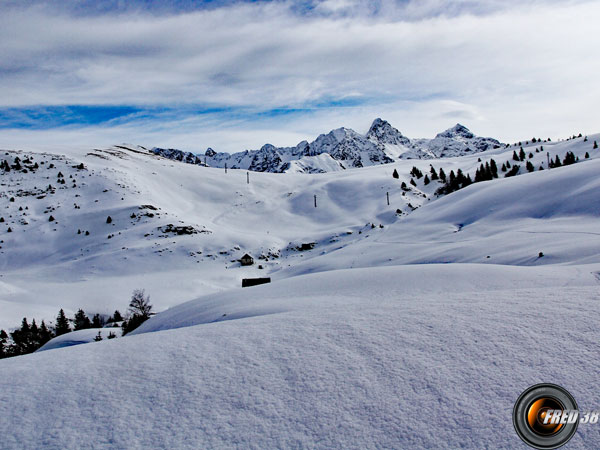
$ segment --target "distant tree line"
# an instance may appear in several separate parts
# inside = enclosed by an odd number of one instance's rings
[[[447,175],[441,167],[438,172],[431,164],[429,173],[424,175],[420,169],[414,165],[409,173],[411,186],[417,187],[417,180],[423,178],[423,184],[427,187],[433,180],[443,184],[435,191],[435,195],[443,195],[451,193],[475,183],[492,180],[499,177],[499,168],[494,158],[484,163],[479,159],[480,165],[476,170],[473,180],[469,174],[464,174],[461,169],[453,170]],[[515,162],[525,162],[525,168],[529,173],[536,170],[531,160],[534,156],[533,151],[526,153],[519,141],[519,152],[513,150],[512,161],[508,160],[503,163],[500,169],[505,178],[520,174],[521,165]],[[549,158],[548,168],[555,168],[576,163],[580,159],[571,151],[567,151],[563,159],[557,155],[553,158]],[[406,183],[402,181],[401,188],[405,191],[410,190]],[[535,153],[543,152],[545,147],[535,148]],[[399,175],[395,168],[392,177],[398,179]],[[533,138],[531,142],[542,142],[541,139]],[[598,149],[598,144],[594,140],[593,149]],[[589,152],[586,152],[584,158],[590,158]],[[537,170],[544,170],[543,163]],[[574,135],[572,139],[583,137]],[[551,141],[548,139],[543,142]]]
[[[102,328],[108,326],[121,327],[123,336],[135,329],[153,315],[153,308],[144,290],[136,289],[133,293],[129,305],[127,318],[123,317],[121,313],[117,310],[107,319],[99,314],[95,314],[91,319],[86,315],[83,309],[79,309],[72,319],[67,318],[64,309],[60,309],[53,326],[46,325],[44,319],[38,327],[35,319],[30,322],[24,317],[20,327],[8,333],[4,330],[0,330],[0,358],[4,358],[22,355],[34,352],[53,338],[73,331],[94,328]],[[95,341],[103,340],[99,331]],[[108,338],[116,337],[115,333],[109,333]]]

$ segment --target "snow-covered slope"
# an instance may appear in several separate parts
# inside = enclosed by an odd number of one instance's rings
[[[20,159],[21,169],[1,170],[0,217],[0,327],[15,326],[23,316],[49,321],[62,306],[70,316],[80,306],[89,314],[125,310],[132,289],[145,288],[159,313],[126,338],[90,342],[95,330],[62,336],[51,345],[89,343],[0,360],[0,448],[282,448],[522,448],[510,418],[515,399],[527,386],[544,381],[566,386],[584,411],[596,410],[600,397],[595,387],[599,335],[597,297],[600,276],[599,191],[600,150],[592,148],[600,135],[560,142],[523,144],[523,161],[513,159],[520,146],[500,147],[458,157],[407,160],[329,173],[260,173],[184,164],[132,146],[57,154],[3,151],[2,160]],[[471,175],[494,158],[501,178],[474,184],[445,196],[434,195],[442,182],[412,175],[414,166],[425,174],[462,172]],[[591,448],[600,438],[600,428],[582,425],[568,447]],[[392,146],[404,145],[403,138],[381,123],[372,132]],[[241,289],[241,277],[271,276],[271,284]],[[347,130],[336,131],[321,143],[361,141]],[[572,151],[578,163],[548,170],[548,159],[563,158]],[[237,260],[245,253],[253,254],[257,264],[242,268]],[[328,153],[305,156],[329,164],[339,163]],[[501,166],[509,163],[519,176],[504,178]],[[537,170],[528,174],[526,161]],[[302,160],[290,161],[290,170]]]
[[[179,150],[155,148],[151,152],[161,156],[193,164],[245,169],[253,171],[278,173],[290,171],[294,172],[317,173],[385,164],[404,159],[427,159],[458,156],[480,152],[502,146],[496,139],[477,137],[464,126],[459,124],[439,134],[433,139],[418,139],[412,141],[384,120],[376,118],[365,136],[347,128],[340,128],[321,135],[311,143],[303,141],[294,147],[276,147],[270,144],[265,145],[258,150],[248,150],[233,154],[216,152],[209,148],[203,157]],[[323,158],[313,158],[319,155]]]
[[[485,263],[519,265],[580,264],[600,262],[600,234],[597,227],[600,222],[600,180],[596,175],[600,170],[600,158],[571,166],[536,172],[520,176],[478,183],[432,202],[385,228],[372,230],[367,238],[316,258],[304,261],[281,271],[280,277],[344,267],[369,267],[385,265],[425,263]]]
[[[439,262],[476,262],[528,265],[598,261],[594,189],[599,151],[592,148],[600,135],[554,143],[523,145],[535,167],[547,167],[546,160],[573,151],[581,162],[570,166],[528,174],[512,157],[519,147],[499,148],[461,157],[430,160],[401,160],[396,163],[314,175],[260,173],[204,167],[165,159],[136,146],[122,146],[104,150],[69,151],[66,155],[3,151],[0,159],[13,162],[15,157],[38,164],[38,170],[0,172],[3,188],[0,199],[0,309],[0,328],[16,327],[24,316],[50,322],[61,307],[71,316],[81,307],[88,313],[112,314],[116,308],[124,311],[134,288],[145,288],[158,311],[208,293],[239,287],[243,278],[261,276],[283,278],[304,273],[350,267]],[[520,166],[521,176],[479,183],[440,199],[433,194],[442,184],[414,178],[416,186],[409,184],[413,165],[428,175],[431,165],[448,173],[460,169],[474,177],[475,169],[494,158],[499,166],[508,161]],[[246,252],[255,257],[256,265],[241,268],[237,260]],[[311,251],[296,251],[301,243],[316,243]],[[331,164],[339,163],[324,154],[307,158],[328,158]],[[394,169],[400,174],[398,180],[391,177]]]
[[[184,314],[193,314],[202,324],[0,360],[0,432],[3,448],[312,448],[526,448],[514,432],[511,415],[515,400],[526,387],[542,381],[562,384],[575,396],[582,411],[595,410],[600,401],[596,383],[598,343],[597,280],[588,270],[579,272],[573,267],[515,268],[489,265],[431,265],[331,271],[201,299],[177,309]],[[600,440],[600,427],[582,424],[568,448],[591,448]],[[181,325],[181,318],[158,315],[148,323]],[[539,338],[547,329],[560,351]]]
[[[96,342],[95,340],[99,336],[101,340],[117,338],[122,336],[122,331],[121,327],[107,327],[103,328],[93,328],[74,331],[55,337],[42,346],[36,351],[38,352],[90,343]]]

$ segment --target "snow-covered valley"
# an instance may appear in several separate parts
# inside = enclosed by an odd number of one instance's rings
[[[413,159],[322,173],[252,171],[181,163],[132,145],[49,153],[3,150],[0,157],[12,165],[18,156],[21,170],[0,171],[2,190],[0,197],[0,328],[16,327],[24,316],[52,322],[61,307],[70,318],[78,308],[106,315],[125,309],[133,289],[144,287],[158,313],[127,337],[0,360],[0,415],[0,434],[5,448],[148,448],[298,447],[321,448],[523,448],[510,422],[513,403],[524,388],[541,381],[564,384],[589,411],[600,405],[593,378],[598,366],[598,288],[600,281],[600,177],[600,150],[593,147],[600,134],[554,142],[526,142],[448,157]],[[442,169],[448,179],[459,171],[474,180],[477,170],[494,160],[499,178],[474,183],[446,195],[435,195],[444,182],[430,178]],[[588,448],[600,438],[597,426],[581,427],[568,448]],[[241,279],[270,276],[272,284],[241,289]],[[548,163],[571,153],[577,162],[549,169]],[[248,252],[256,261],[243,267],[238,260]],[[522,147],[525,158],[515,161]]]

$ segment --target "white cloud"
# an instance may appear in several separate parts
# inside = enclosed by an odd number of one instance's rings
[[[229,151],[257,146],[267,141],[280,145],[294,145],[300,137],[310,139],[332,127],[351,126],[363,132],[374,117],[384,116],[409,136],[430,136],[459,120],[477,132],[512,141],[533,134],[557,136],[579,130],[593,132],[600,96],[597,80],[600,61],[595,55],[600,41],[600,5],[596,2],[503,2],[491,0],[485,2],[428,0],[417,2],[356,2],[349,0],[332,0],[317,5],[313,15],[293,13],[288,3],[242,5],[164,16],[135,13],[94,16],[74,16],[49,12],[48,8],[10,9],[0,14],[0,107],[57,104],[160,105],[176,108],[181,105],[240,107],[254,111],[321,105],[311,113],[274,118],[249,114],[237,120],[218,115],[169,121],[168,126],[138,121],[126,126],[69,131],[81,140],[111,136],[118,142],[134,139],[142,143],[179,146],[197,150],[210,146]],[[350,96],[361,101],[363,106],[327,108],[327,102]],[[5,146],[26,133],[0,130],[0,144]],[[62,131],[51,131],[52,136],[59,141]]]

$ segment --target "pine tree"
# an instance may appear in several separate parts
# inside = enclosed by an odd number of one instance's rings
[[[587,159],[589,158],[589,154],[587,151],[584,156],[585,156],[586,160]]]
[[[40,334],[39,329],[34,318],[30,327],[30,346],[31,344],[30,352],[32,352],[36,350],[40,347],[41,347],[40,340]]]
[[[415,187],[417,186],[416,183],[413,178],[411,178],[410,183],[412,185]]]
[[[503,162],[501,169],[502,172],[506,172],[507,169],[505,164]]]
[[[486,180],[492,180],[493,178],[491,168],[488,162],[486,162],[485,167],[485,176]]]
[[[60,309],[59,313],[56,320],[55,331],[55,335],[58,336],[70,332],[71,330],[68,319],[66,317],[63,309]]]
[[[520,161],[524,161],[524,160],[526,156],[526,155],[523,148],[521,146],[519,154],[519,159]]]
[[[439,173],[439,179],[443,182],[445,183],[446,181],[446,175],[442,168],[440,168]]]
[[[439,179],[438,175],[434,167],[432,166],[431,165],[430,171],[431,175],[431,179],[432,181],[437,180]]]
[[[40,344],[43,345],[47,342],[53,337],[52,333],[47,327],[43,319],[39,328]]]
[[[99,314],[95,314],[93,317],[92,322],[92,328],[101,328],[103,325],[102,320]]]
[[[527,168],[528,172],[533,172],[535,170],[533,164],[532,165],[531,161],[527,161],[526,166],[526,170]]]
[[[573,152],[567,152],[563,161],[563,165],[568,165],[573,164],[577,161]]]
[[[516,152],[517,151],[513,151],[513,154],[512,159],[515,161],[519,161],[519,157]]]
[[[10,333],[11,338],[13,342],[10,352],[13,355],[18,355],[25,354],[30,352],[32,347],[32,339],[30,327],[28,323],[26,318],[23,318],[21,328],[17,329]]]
[[[490,167],[493,178],[498,178],[498,170],[497,165],[494,159],[491,159],[490,163]]]
[[[120,322],[124,320],[124,319],[121,313],[117,310],[116,309],[113,315],[114,316],[109,317],[108,322]]]
[[[598,149],[598,145],[596,140],[595,142],[594,140],[593,149]]]
[[[424,185],[428,185],[430,182],[430,180],[428,176],[429,175],[425,175],[424,180]]]
[[[518,174],[520,167],[519,165],[514,164],[511,169],[510,171],[505,174],[505,178],[514,176]]]
[[[79,309],[75,315],[74,320],[74,330],[78,330],[90,328],[91,326],[91,322],[82,309]]]
[[[414,165],[410,172],[411,176],[415,177],[418,179],[420,179],[423,175],[421,171],[415,166]]]
[[[112,223],[112,219],[111,216],[108,216],[106,220],[107,225],[108,224]]]
[[[461,169],[459,168],[457,171],[456,178],[457,182],[461,187],[464,185],[465,181],[465,177]]]
[[[562,164],[561,163],[560,159],[558,155],[557,154],[554,162],[554,167],[561,167]]]
[[[394,169],[393,174],[392,173],[393,178],[398,179],[399,177],[399,175],[396,169]]]

